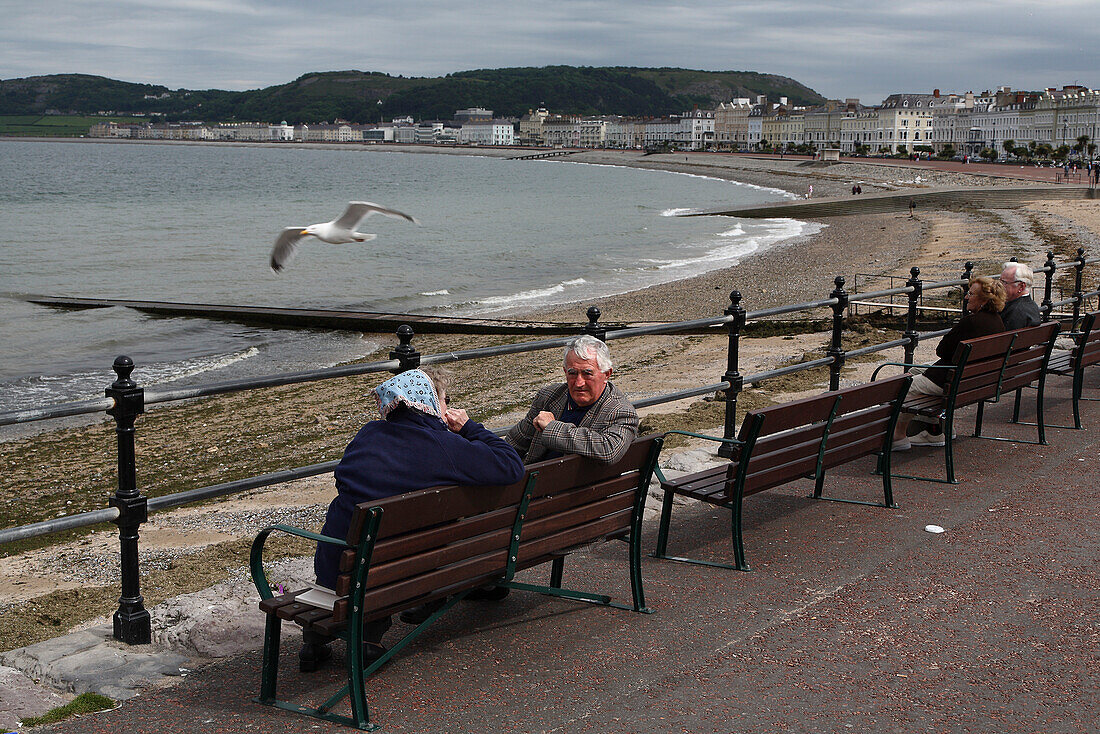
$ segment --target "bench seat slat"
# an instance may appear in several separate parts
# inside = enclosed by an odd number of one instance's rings
[[[720,466],[685,475],[662,482],[662,488],[672,489],[682,493],[702,492],[707,494],[715,485],[720,486],[724,485],[728,473],[734,468],[731,466]]]
[[[267,599],[261,600],[259,604],[261,611],[267,614],[277,613],[278,609],[284,606],[294,603],[296,598],[304,590],[296,590],[298,591],[289,592],[271,597]]]

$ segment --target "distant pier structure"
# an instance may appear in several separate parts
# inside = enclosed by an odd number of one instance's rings
[[[126,307],[147,313],[166,316],[187,316],[282,328],[309,328],[357,331],[371,333],[391,333],[404,323],[413,326],[417,333],[498,334],[535,334],[554,335],[576,333],[577,324],[393,313],[252,306],[161,302],[155,301],[44,296],[34,296],[25,299],[31,303],[58,308],[75,309]]]

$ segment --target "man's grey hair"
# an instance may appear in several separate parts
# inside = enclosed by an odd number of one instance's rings
[[[584,335],[574,339],[567,344],[563,357],[563,362],[571,352],[583,360],[595,359],[597,366],[601,372],[609,372],[613,366],[609,349],[604,342],[590,335]]]
[[[1015,268],[1015,279],[1024,283],[1026,287],[1025,294],[1030,294],[1034,281],[1034,272],[1028,264],[1011,261],[1003,263],[1003,269]]]

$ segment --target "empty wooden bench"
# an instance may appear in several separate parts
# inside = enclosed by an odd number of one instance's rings
[[[252,545],[251,570],[267,620],[259,702],[363,729],[374,728],[370,723],[364,686],[366,679],[473,589],[491,583],[646,613],[641,572],[640,528],[645,499],[663,440],[650,436],[635,440],[622,460],[608,466],[574,455],[532,464],[521,482],[505,487],[450,486],[423,490],[357,506],[347,538],[333,538],[280,524],[263,529]],[[347,643],[347,684],[318,708],[303,707],[276,699],[277,669],[282,621],[291,621],[304,628],[342,639]],[[299,598],[307,589],[274,596],[264,572],[261,554],[268,535],[275,530],[344,547],[336,591],[339,598],[330,610],[306,603]],[[579,546],[610,538],[629,539],[628,563],[633,602],[629,607],[611,603],[611,597],[561,588],[564,556]],[[444,597],[449,597],[442,607],[369,666],[364,658],[362,640],[363,624]],[[512,577],[519,570],[552,561],[551,582],[546,586],[515,582]],[[350,697],[350,717],[331,712],[345,696]]]
[[[1057,350],[1052,353],[1046,369],[1046,373],[1062,376],[1072,377],[1072,410],[1075,429],[1082,429],[1079,407],[1081,399],[1090,400],[1082,397],[1085,367],[1100,365],[1100,312],[1092,312],[1085,316],[1080,331],[1066,334],[1074,339],[1077,345],[1071,350]]]
[[[1057,323],[1049,322],[1036,326],[963,341],[958,346],[947,368],[951,373],[942,396],[912,394],[903,402],[902,411],[939,421],[943,426],[946,479],[903,475],[897,477],[957,484],[954,469],[953,443],[955,413],[960,408],[977,404],[974,436],[994,440],[1026,441],[982,435],[984,408],[987,402],[998,402],[1002,395],[1011,394],[1019,388],[1036,383],[1036,424],[1038,428],[1038,443],[1046,444],[1043,400],[1046,368],[1059,328]],[[872,381],[876,376],[885,364],[874,370]]]
[[[865,456],[877,454],[883,479],[884,506],[895,507],[890,480],[890,453],[893,431],[911,380],[910,376],[900,376],[746,413],[736,439],[721,439],[695,434],[685,434],[732,444],[733,454],[729,464],[669,480],[657,468],[664,499],[655,557],[749,571],[742,540],[742,504],[744,497],[806,477],[815,477],[814,498],[853,502],[857,501],[823,497],[823,482],[828,469]],[[675,494],[685,496],[732,510],[731,528],[736,566],[665,555]]]

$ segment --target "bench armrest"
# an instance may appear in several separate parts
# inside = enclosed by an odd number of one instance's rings
[[[299,537],[340,546],[347,548],[353,547],[344,540],[324,535],[292,526],[281,524],[276,524],[262,529],[252,543],[250,554],[250,573],[261,599],[268,599],[274,596],[263,568],[263,548],[269,535],[275,530]]]
[[[742,445],[744,442],[738,439],[718,437],[705,434],[701,434],[692,432],[676,430],[667,430],[661,435],[676,434],[704,439],[734,445]]]
[[[880,370],[887,366],[916,367],[930,368],[935,367],[951,370],[956,368],[956,365],[941,365],[914,363],[892,362],[884,362],[877,367],[873,372],[871,377],[871,381],[875,381]]]
[[[736,439],[732,439],[691,432],[676,430],[664,431],[662,435],[676,434],[708,440],[731,445],[744,445],[743,441]],[[666,479],[658,464],[654,464],[654,473],[662,484],[666,482]]]

